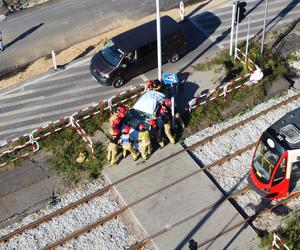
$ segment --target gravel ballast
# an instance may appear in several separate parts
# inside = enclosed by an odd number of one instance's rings
[[[109,192],[95,198],[89,202],[79,206],[39,226],[13,238],[7,242],[0,245],[0,249],[40,249],[48,244],[60,239],[77,230],[118,209],[118,205],[112,198]],[[120,249],[133,244],[138,240],[135,236],[128,234],[123,223],[119,219],[114,219],[85,235],[71,242],[68,249]],[[104,185],[102,179],[83,185],[60,197],[56,205],[47,209],[43,209],[38,212],[26,217],[21,221],[0,231],[0,237],[1,237],[50,213],[98,190]]]
[[[58,240],[92,222],[118,209],[118,205],[112,198],[110,193],[106,193],[89,202],[74,209],[52,220],[41,225],[37,228],[28,231],[0,245],[0,249],[39,249],[54,241]],[[244,147],[257,141],[263,131],[287,112],[293,109],[300,106],[300,99],[290,103],[255,120],[248,123],[243,126],[220,137],[194,150],[193,153],[204,165],[211,163]],[[138,240],[137,236],[132,235],[128,233],[123,223],[118,219],[114,219],[75,239],[60,247],[59,249],[123,249],[132,245]],[[224,193],[234,192],[248,184],[246,178],[248,174],[253,152],[252,149],[219,166],[215,167],[208,171],[216,181]],[[61,196],[56,204],[46,209],[43,209],[4,229],[0,229],[0,237],[9,233],[52,212],[96,191],[103,187],[103,182],[101,179],[85,184]],[[290,90],[286,95],[259,105],[243,115],[200,131],[185,140],[185,145],[190,145],[216,133],[232,125],[293,96],[296,93]],[[288,203],[285,209],[280,208],[276,209],[272,212],[268,212],[259,217],[255,221],[253,225],[259,229],[271,231],[277,228],[281,223],[282,218],[285,214],[283,210],[294,209],[300,206],[300,199],[298,198]],[[254,191],[250,191],[236,198],[237,205],[249,216],[259,211],[267,205],[276,203],[276,201],[269,202],[263,200]]]
[[[231,131],[192,151],[195,156],[204,166],[233,153],[257,141],[262,133],[267,128],[288,112],[300,106],[300,98],[284,106],[266,114],[248,123],[243,126]],[[225,163],[221,166],[216,166],[208,171],[218,184],[221,190],[226,194],[242,188],[247,185],[247,176],[249,172],[251,162],[254,148],[242,154]],[[250,111],[241,116],[213,126],[198,132],[185,140],[185,144],[188,146],[196,142],[204,139],[218,132],[270,107],[291,97],[296,94],[294,91],[288,91],[287,94],[276,99],[272,99],[255,107]],[[271,202],[264,200],[254,191],[250,191],[238,197],[236,201],[239,207],[249,216],[254,214],[270,204],[275,204],[276,200]],[[259,217],[255,220],[254,225],[258,229],[271,231],[276,229],[280,224],[283,217],[285,214],[282,207]],[[287,204],[287,208],[294,209],[300,206],[300,197]]]

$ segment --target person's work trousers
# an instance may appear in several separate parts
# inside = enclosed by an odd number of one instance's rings
[[[151,143],[146,143],[148,144],[141,144],[141,148],[140,149],[142,158],[145,159],[146,159],[148,155],[150,155],[152,151],[152,147]]]
[[[124,144],[122,145],[123,151],[123,157],[125,158],[127,154],[127,152],[128,150],[131,154],[134,160],[138,159],[137,158],[137,154],[134,148],[129,144]]]
[[[116,163],[117,153],[118,153],[117,150],[117,146],[115,144],[111,143],[108,145],[107,152],[108,150],[107,155],[107,161],[111,162],[111,165],[114,165]]]
[[[170,123],[166,123],[165,125],[164,123],[164,130],[167,137],[172,144],[175,144],[175,140],[171,133],[171,127]]]

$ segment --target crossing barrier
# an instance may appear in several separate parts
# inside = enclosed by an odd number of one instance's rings
[[[241,88],[255,84],[261,80],[263,76],[263,74],[258,66],[241,50],[237,48],[236,58],[240,60],[244,65],[246,65],[250,72],[244,75],[242,75],[235,79],[225,83],[221,86],[209,91],[206,93],[196,97],[189,101],[188,105],[188,109],[190,112],[194,109],[219,98],[226,98],[228,93],[235,91]]]
[[[284,240],[279,237],[279,236],[274,233],[273,234],[272,248],[270,249],[275,250],[285,250],[283,249],[289,250],[288,246],[284,243]]]
[[[66,128],[71,127],[78,132],[80,136],[91,150],[94,155],[93,143],[90,138],[80,125],[81,124],[78,123],[95,116],[113,109],[113,108],[125,103],[138,97],[146,92],[146,84],[140,84],[116,94],[109,99],[100,101],[92,104],[75,112],[69,116],[64,117],[33,130],[31,133],[28,133],[8,141],[6,141],[0,145],[0,168],[9,162],[13,162],[33,154],[39,150],[38,140],[44,139],[52,134],[63,130]],[[26,152],[19,152],[24,151]]]

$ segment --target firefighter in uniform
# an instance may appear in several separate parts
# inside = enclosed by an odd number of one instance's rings
[[[151,154],[152,150],[152,146],[150,136],[149,131],[145,129],[145,125],[142,123],[140,124],[139,125],[139,132],[138,139],[141,143],[140,145],[140,149],[141,155],[143,159],[147,159],[147,157]]]
[[[160,92],[162,92],[162,86],[160,81],[158,80],[147,80],[146,83],[146,89],[148,90],[152,90]]]
[[[120,141],[122,146],[123,152],[123,157],[125,158],[127,154],[127,152],[128,150],[131,154],[134,160],[137,160],[138,156],[134,148],[132,147],[131,142],[131,138],[129,132],[130,134],[130,128],[129,126],[125,126],[123,130],[123,132],[121,136],[121,140]]]
[[[118,139],[119,134],[119,130],[118,129],[114,129],[112,132],[112,137],[111,135],[110,141],[107,148],[107,161],[109,161],[110,162],[112,167],[114,167],[118,164],[116,164],[118,151],[118,143],[119,137]]]
[[[160,114],[159,114],[163,122],[164,126],[164,130],[165,134],[169,140],[172,144],[175,144],[175,140],[171,132],[171,124],[170,113],[164,105],[162,105],[160,109]]]
[[[113,137],[114,134],[114,130],[116,130],[114,129],[119,130],[121,125],[122,119],[118,117],[117,118],[116,117],[112,123],[111,124],[111,128],[110,133]]]
[[[166,100],[162,103],[162,107],[164,107],[166,109],[169,116],[170,117],[172,116],[171,111],[171,107],[172,103],[171,100],[168,99]],[[183,121],[180,116],[179,111],[178,113],[177,109],[175,105],[175,117],[178,124],[179,122],[179,125],[183,128],[185,128],[185,125]]]
[[[157,124],[157,120],[155,119],[153,119],[148,122],[149,126],[151,126],[151,130],[150,131],[152,139],[152,141],[154,141],[158,144],[160,148],[162,148],[166,145],[165,144],[163,140],[160,127]]]
[[[123,119],[126,115],[126,108],[123,106],[119,107],[117,110],[117,112],[113,113],[109,119],[109,123],[110,123],[112,127],[114,125],[112,124],[115,120],[117,118]]]

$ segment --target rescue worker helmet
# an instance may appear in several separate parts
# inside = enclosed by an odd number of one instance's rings
[[[119,129],[115,128],[112,130],[112,135],[115,136],[119,135]]]
[[[118,118],[124,118],[126,115],[124,111],[124,113],[122,112],[118,112],[117,114]]]
[[[119,112],[117,113],[126,113],[126,108],[124,106],[120,106],[122,107],[119,107],[117,111]]]
[[[161,105],[160,112],[161,113],[166,113],[167,111],[166,107],[162,106]]]
[[[112,123],[112,127],[114,127],[120,125],[121,121],[120,117],[117,117],[117,119],[116,117]]]
[[[129,126],[125,126],[123,130],[124,133],[128,134],[129,133],[131,128]]]
[[[146,86],[149,88],[151,88],[152,87],[154,82],[151,80],[147,80],[146,82]]]
[[[139,131],[144,131],[145,130],[145,126],[144,123],[140,123],[139,126]]]
[[[167,106],[171,106],[172,103],[171,100],[168,99],[164,101],[164,104]]]
[[[149,120],[148,124],[153,127],[155,127],[157,125],[157,121],[154,119],[150,120]]]

